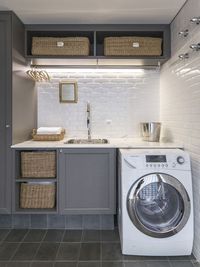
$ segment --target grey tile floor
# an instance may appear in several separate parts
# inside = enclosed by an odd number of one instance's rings
[[[116,230],[103,230],[101,231],[95,230],[32,230],[16,229],[10,230],[0,229],[0,267],[200,267],[193,256],[167,257],[156,257],[128,256],[122,255],[120,245],[118,231]]]

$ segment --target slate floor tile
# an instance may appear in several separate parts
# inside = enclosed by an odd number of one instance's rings
[[[82,243],[81,246],[80,256],[79,261],[99,261],[100,259],[100,243]]]
[[[12,259],[14,261],[21,261],[25,260],[30,261],[33,259],[40,245],[40,243],[21,243],[17,250]]]
[[[124,263],[124,267],[147,267],[147,263],[144,261],[129,261],[131,262],[126,262]]]
[[[13,256],[17,249],[18,245],[18,243],[3,243],[1,247],[0,248],[0,259],[1,261],[5,261],[10,260],[12,256]]]
[[[48,230],[45,236],[43,241],[46,242],[60,242],[62,241],[65,230],[55,230],[51,229],[53,230]]]
[[[156,256],[145,256],[129,255],[123,255],[123,260],[126,261],[168,261],[169,259],[168,257],[162,256],[154,257]]]
[[[31,267],[54,267],[54,262],[48,261],[49,262],[41,261],[35,261],[37,262],[32,262]]]
[[[73,261],[77,261],[80,253],[80,249],[81,245],[80,243],[61,243],[57,254],[56,260],[64,260]]]
[[[0,242],[4,240],[10,231],[9,229],[0,229]]]
[[[174,267],[194,267],[191,261],[187,261],[183,260],[185,261],[170,261],[171,266]]]
[[[123,262],[115,262],[109,261],[111,262],[102,262],[102,267],[123,267]]]
[[[36,261],[46,260],[47,261],[55,260],[57,252],[59,247],[59,243],[52,243],[54,242],[50,243],[49,242],[47,243],[42,243],[38,250],[36,255],[35,258]]]
[[[83,230],[83,234],[82,241],[85,242],[100,242],[100,235],[101,231],[97,230],[85,230],[84,232]]]
[[[118,229],[114,229],[116,230],[102,230],[101,233],[101,241],[104,242],[104,241],[107,242],[119,242],[119,236]]]
[[[102,245],[102,260],[105,261],[109,260],[113,261],[120,260],[118,261],[122,260],[123,257],[122,256],[120,243],[114,243],[108,242],[110,243],[104,243],[100,244]]]
[[[168,260],[176,261],[174,260],[183,261],[181,260],[189,261],[195,258],[194,257],[193,255],[189,255],[187,256],[171,256],[167,257],[170,259]]]
[[[161,261],[157,260],[159,261],[147,261],[146,264],[147,262],[147,267],[171,267],[170,263],[167,261]]]
[[[82,238],[82,230],[66,230],[63,238],[63,242],[80,242]]]
[[[147,265],[145,261],[137,261],[139,262],[135,261],[131,261],[133,262],[126,262],[124,263],[124,267],[147,267]]]
[[[99,261],[97,262],[78,262],[78,267],[101,267],[101,262]]]
[[[5,240],[7,242],[21,242],[24,238],[28,231],[29,230],[23,229],[14,229],[12,230],[11,230]]]
[[[9,262],[6,267],[30,267],[31,266],[31,262],[19,261],[15,261],[13,262]]]
[[[27,234],[23,242],[41,242],[43,239],[46,233],[46,230],[36,229],[31,229]]]
[[[77,262],[73,262],[67,261],[68,262],[64,261],[66,262],[55,262],[55,263],[54,267],[77,267]]]

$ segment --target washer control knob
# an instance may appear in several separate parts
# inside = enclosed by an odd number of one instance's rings
[[[178,156],[177,158],[177,162],[180,164],[182,164],[186,161],[185,160],[182,156]]]

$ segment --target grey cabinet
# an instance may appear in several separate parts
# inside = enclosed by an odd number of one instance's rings
[[[34,87],[34,83],[29,81],[25,72],[25,68],[27,65],[24,56],[24,33],[25,29],[23,24],[13,12],[9,11],[0,11],[0,62],[1,66],[0,75],[0,214],[11,213],[11,191],[12,185],[11,181],[12,173],[12,167],[11,144],[24,141],[30,138],[30,133],[36,124],[36,115],[34,107],[36,107],[36,99]]]
[[[9,167],[11,156],[10,158],[11,153],[9,148],[12,142],[11,117],[11,71],[12,71],[11,66],[11,18],[9,14],[0,14],[0,57],[1,61],[0,82],[0,213],[9,213],[11,210],[11,180],[10,178],[11,174],[10,169],[11,171],[10,165]]]
[[[116,204],[116,157],[116,153],[115,149],[103,148],[98,149],[94,148],[88,149],[83,148],[79,149],[74,148],[72,149],[64,149],[60,151],[59,158],[59,207],[61,214],[115,214]]]

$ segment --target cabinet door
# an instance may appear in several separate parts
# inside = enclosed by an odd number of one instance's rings
[[[116,207],[115,199],[116,189],[116,156],[115,149],[65,149],[60,153],[59,164],[59,199],[60,213],[65,214],[114,214]]]
[[[10,213],[11,209],[11,173],[11,149],[10,149],[12,137],[11,126],[11,99],[12,67],[12,63],[11,56],[12,58],[11,45],[12,42],[11,37],[11,14],[4,14],[0,12],[0,63],[1,67],[0,74],[0,213]]]

